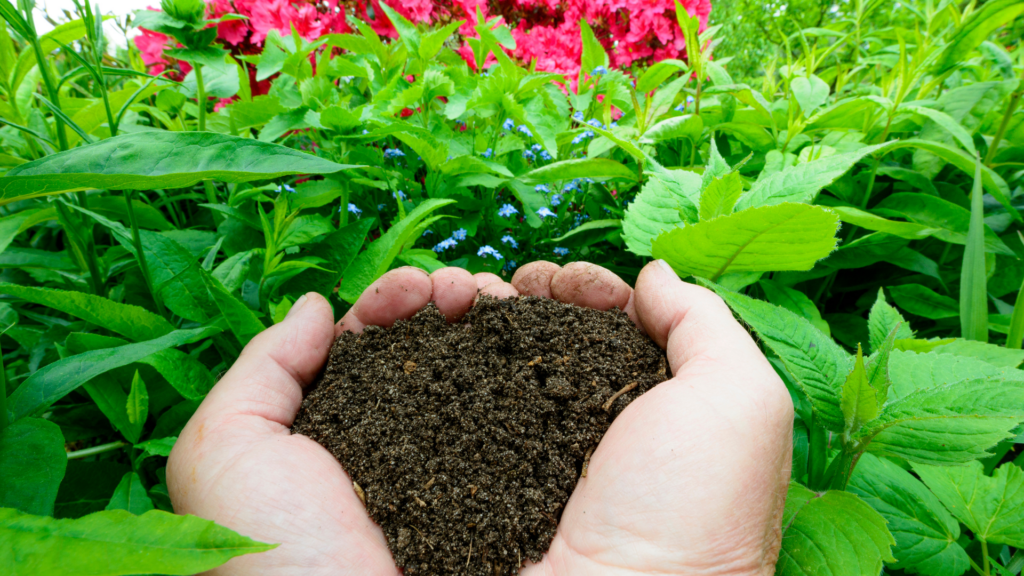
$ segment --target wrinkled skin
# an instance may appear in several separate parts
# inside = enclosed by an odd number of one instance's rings
[[[560,267],[544,261],[524,265],[508,284],[496,276],[447,267],[430,275],[412,267],[393,270],[372,284],[337,326],[333,325],[330,304],[314,293],[298,300],[285,320],[254,338],[231,369],[206,398],[181,435],[170,457],[166,475],[175,511],[208,518],[262,542],[282,543],[273,551],[237,557],[213,572],[218,574],[391,576],[398,574],[381,531],[371,520],[352,489],[352,482],[331,454],[308,438],[288,433],[307,386],[325,363],[333,338],[344,330],[360,331],[367,325],[389,326],[433,300],[450,321],[462,317],[481,293],[502,298],[526,293],[598,309],[621,308],[668,353],[673,377],[632,402],[615,421],[592,456],[587,477],[581,479],[566,508],[545,559],[522,569],[525,576],[680,574],[772,574],[780,545],[780,520],[790,472],[793,408],[787,391],[753,341],[716,294],[681,280],[660,260],[643,268],[634,290],[608,270],[583,262]]]

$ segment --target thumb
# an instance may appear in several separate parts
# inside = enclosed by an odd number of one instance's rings
[[[292,307],[284,320],[260,333],[249,342],[236,362],[203,401],[200,410],[205,416],[219,418],[237,415],[252,415],[289,427],[302,401],[302,389],[312,382],[324,365],[334,338],[333,314],[330,304],[320,295],[312,292],[299,298]]]

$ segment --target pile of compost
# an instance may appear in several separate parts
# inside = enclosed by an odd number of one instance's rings
[[[408,576],[493,576],[517,574],[524,560],[539,561],[552,540],[562,512],[594,449],[614,419],[632,400],[669,376],[664,351],[637,329],[623,312],[586,309],[547,299],[528,297],[498,300],[484,296],[460,322],[449,324],[432,304],[390,328],[367,327],[361,335],[343,333],[333,345],[325,371],[303,403],[291,431],[319,442],[340,461],[373,520],[382,527],[395,560]]]

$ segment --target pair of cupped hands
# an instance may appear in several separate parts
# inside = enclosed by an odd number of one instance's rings
[[[772,574],[779,550],[781,517],[790,473],[793,408],[788,391],[750,337],[715,293],[680,280],[664,261],[654,261],[642,270],[633,289],[611,272],[594,264],[536,262],[523,266],[508,284],[492,273],[471,274],[460,268],[445,268],[429,274],[416,268],[396,268],[373,283],[337,325],[329,303],[315,292],[299,298],[283,321],[256,336],[203,402],[178,439],[167,465],[167,480],[175,512],[207,518],[257,540],[281,545],[268,552],[237,557],[213,572],[218,574],[395,576],[399,574],[380,528],[372,522],[338,461],[318,443],[289,431],[307,387],[325,364],[333,339],[343,331],[361,332],[368,325],[389,326],[409,317],[432,300],[451,322],[462,317],[482,293],[501,298],[531,294],[604,311],[618,306],[667,353],[673,377],[638,397],[617,417],[591,458],[587,477],[581,478],[562,515],[554,540],[541,563],[525,565],[523,576],[583,575],[594,576],[742,574]]]

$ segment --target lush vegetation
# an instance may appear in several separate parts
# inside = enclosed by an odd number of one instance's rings
[[[122,59],[108,56],[96,9],[82,4],[77,18],[42,36],[34,29],[31,0],[0,0],[0,166],[0,315],[4,392],[0,397],[0,564],[24,573],[188,574],[269,548],[205,520],[171,515],[163,466],[180,429],[252,336],[283,317],[299,295],[314,290],[329,297],[339,318],[372,281],[394,266],[459,267],[509,276],[524,262],[589,260],[632,280],[650,258],[665,258],[680,275],[713,288],[755,332],[796,405],[792,480],[783,520],[780,574],[878,575],[880,571],[938,576],[1019,574],[1024,563],[1024,350],[1024,217],[1024,51],[1020,0],[974,2],[845,3],[808,20],[762,18],[709,27],[700,2],[652,10],[648,31],[614,20],[618,3],[551,3],[549,14],[531,4],[454,2],[357,5],[366,23],[332,2],[325,14],[311,4],[276,3],[277,20],[244,3],[172,0],[133,19],[147,31]],[[557,58],[528,30],[547,27]],[[746,60],[730,60],[730,45]]]

